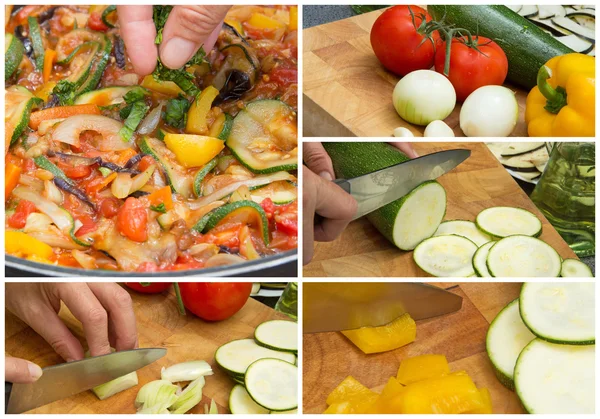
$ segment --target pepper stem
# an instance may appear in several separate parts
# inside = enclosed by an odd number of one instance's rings
[[[552,70],[544,64],[539,70],[537,76],[537,85],[541,93],[547,100],[546,106],[544,107],[549,113],[557,114],[567,103],[567,95],[565,89],[559,86],[555,89],[548,83],[548,79],[552,77]]]
[[[179,286],[177,282],[175,282],[174,285],[174,289],[176,294],[178,310],[181,315],[186,315],[185,307],[182,300]]]

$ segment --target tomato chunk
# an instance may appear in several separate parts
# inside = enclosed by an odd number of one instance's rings
[[[147,226],[148,216],[146,208],[138,199],[132,197],[128,197],[124,204],[119,210],[117,216],[117,227],[120,233],[132,241],[141,242],[145,242],[147,239]]]
[[[18,204],[15,211],[13,215],[9,217],[8,222],[9,226],[13,228],[20,229],[24,228],[26,224],[26,219],[31,213],[36,212],[36,206],[32,202],[25,200],[21,200]]]

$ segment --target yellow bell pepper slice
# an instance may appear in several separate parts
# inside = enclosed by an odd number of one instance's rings
[[[595,58],[577,52],[551,58],[538,72],[537,85],[529,93],[526,100],[525,120],[527,124],[529,136],[542,137],[595,137]]]
[[[382,392],[374,403],[370,407],[366,412],[367,414],[371,413],[376,414],[382,414],[386,413],[389,409],[388,403],[395,397],[401,394],[404,388],[398,381],[395,377],[390,377],[384,388]]]
[[[173,82],[169,81],[158,81],[151,75],[146,75],[142,81],[141,86],[150,90],[168,95],[176,96],[180,94],[184,94],[183,90]]]
[[[283,28],[287,25],[277,20],[267,16],[261,13],[253,13],[247,23],[252,26],[259,29],[271,29],[271,30]]]
[[[47,263],[51,263],[50,259],[54,254],[52,247],[45,243],[25,233],[17,231],[5,231],[5,249],[7,253],[20,257],[24,257],[31,258],[36,261],[44,261]]]
[[[224,23],[225,23],[235,28],[240,35],[244,35],[244,30],[242,26],[241,22],[240,22],[236,20],[231,20],[225,19]]]
[[[328,414],[362,414],[366,413],[369,408],[373,405],[377,399],[378,395],[375,393],[372,394],[358,395],[351,398],[345,401],[339,403],[335,403],[328,407],[328,409],[323,413]]]
[[[289,23],[288,28],[291,32],[298,29],[298,7],[293,5],[290,9],[289,14]]]
[[[378,327],[365,327],[355,330],[341,331],[349,340],[366,354],[383,352],[393,350],[406,345],[414,341],[416,337],[416,324],[409,314],[406,313],[397,319],[386,325]]]
[[[415,382],[446,375],[450,373],[449,365],[444,355],[439,355],[429,354],[427,355],[422,355],[402,360],[397,375],[397,380],[404,385],[408,385]]]
[[[353,377],[348,375],[328,396],[325,402],[329,405],[340,403],[356,396],[375,395],[377,394],[365,386]]]
[[[35,96],[40,98],[45,101],[47,101],[49,97],[57,83],[53,81],[49,81],[40,86],[41,87],[35,92]]]
[[[219,95],[219,91],[214,86],[208,86],[198,95],[188,111],[188,114],[186,126],[186,132],[192,134],[206,135],[208,131],[207,115],[211,108],[214,100]]]
[[[484,403],[484,406],[481,408],[466,412],[464,413],[471,414],[492,414],[493,412],[491,396],[489,390],[486,388],[480,388],[479,391],[481,396]]]
[[[186,167],[199,167],[205,165],[217,155],[224,147],[224,141],[212,137],[188,134],[177,134],[169,133],[164,136],[164,141],[168,149],[174,153],[179,163]]]

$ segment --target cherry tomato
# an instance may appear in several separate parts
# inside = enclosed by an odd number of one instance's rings
[[[455,88],[457,100],[462,102],[474,91],[480,87],[488,85],[502,85],[507,75],[508,69],[508,63],[506,55],[499,45],[490,39],[483,37],[473,37],[474,46],[467,45],[468,41],[466,37],[453,39],[451,44],[449,73],[447,77]],[[446,42],[442,46],[437,48],[435,56],[435,70],[443,75],[446,56]]]
[[[27,218],[31,213],[36,212],[36,206],[32,202],[25,200],[20,200],[16,208],[14,213],[8,218],[8,223],[11,228],[21,229],[25,227]]]
[[[137,167],[139,171],[144,171],[149,167],[156,164],[156,160],[155,160],[150,156],[144,156],[139,162]]]
[[[428,40],[419,28],[424,19],[428,22],[432,20],[427,11],[420,7],[416,6],[399,5],[390,8],[383,12],[375,22],[371,30],[370,39],[373,50],[376,56],[385,68],[396,74],[403,76],[415,70],[428,69],[432,67],[434,61],[435,49],[433,43],[439,43],[439,34],[435,30],[431,35],[433,42]]]
[[[145,283],[129,282],[125,282],[126,286],[138,292],[146,294],[154,294],[161,293],[166,290],[169,289],[172,283],[163,283],[159,282]]]
[[[99,13],[93,13],[89,16],[88,21],[88,27],[93,30],[98,31],[104,32],[108,30],[110,28],[102,21],[101,14]]]
[[[128,197],[124,204],[119,210],[117,214],[117,228],[121,233],[132,241],[143,242],[147,240],[147,226],[148,216],[147,211],[143,204],[137,199],[132,197]]]
[[[119,199],[108,197],[103,199],[102,199],[99,205],[98,210],[99,214],[103,217],[107,218],[111,218],[118,214],[120,203]]]
[[[186,308],[198,317],[208,321],[217,321],[224,320],[232,316],[242,308],[250,295],[252,287],[252,283],[248,282],[240,283],[225,283],[207,282],[199,283],[181,282],[179,285],[183,302]]]
[[[79,237],[85,234],[96,230],[98,226],[95,220],[91,216],[86,214],[81,214],[77,218],[82,224],[75,234],[78,238]]]

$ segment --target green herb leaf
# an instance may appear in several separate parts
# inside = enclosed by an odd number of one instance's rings
[[[149,109],[148,105],[141,101],[137,101],[131,105],[131,110],[125,121],[125,125],[119,132],[119,133],[124,142],[129,142],[139,124],[145,116]]]
[[[127,104],[132,104],[136,102],[144,100],[144,98],[150,93],[143,88],[138,86],[136,86],[125,94],[123,98]]]
[[[76,95],[77,88],[78,88],[77,84],[64,79],[59,81],[57,85],[53,88],[52,93],[58,98],[60,105],[73,105]]]
[[[153,20],[156,27],[157,33],[155,40],[155,44],[160,44],[162,41],[162,32],[173,6],[162,6],[154,5],[153,8]]]
[[[112,172],[111,170],[105,167],[99,167],[98,169],[104,177],[105,177],[109,176]]]
[[[166,106],[165,115],[164,119],[166,124],[172,127],[180,129],[184,128],[186,124],[187,114],[190,104],[185,98],[174,98],[168,100]]]
[[[155,206],[150,206],[150,209],[156,212],[162,213],[166,213],[167,211],[164,203],[160,203],[159,205]]]

